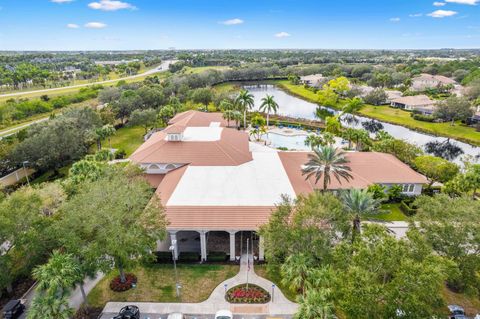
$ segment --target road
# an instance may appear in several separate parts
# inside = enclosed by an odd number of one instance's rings
[[[79,88],[85,87],[93,85],[102,84],[114,83],[123,80],[134,79],[140,77],[151,75],[156,73],[168,70],[170,64],[175,63],[177,60],[166,60],[157,67],[139,74],[121,78],[112,80],[108,80],[102,81],[83,84],[54,88],[38,90],[17,92],[13,93],[1,94],[0,98],[7,97],[13,97],[31,94],[38,93],[47,93],[54,92],[60,90]]]
[[[168,60],[161,63],[161,65],[155,68],[140,74],[123,78],[112,80],[97,82],[93,83],[70,86],[65,87],[40,90],[25,92],[20,92],[0,95],[0,97],[8,97],[28,94],[35,93],[42,93],[71,88],[78,88],[88,86],[95,84],[102,84],[116,82],[123,80],[141,77],[150,75],[168,70],[170,64],[175,63],[177,60]],[[3,130],[0,130],[0,140],[3,138],[14,134],[22,129],[34,124],[48,120],[50,116],[46,116],[46,117],[11,128]]]

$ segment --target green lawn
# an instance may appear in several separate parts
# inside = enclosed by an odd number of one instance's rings
[[[395,203],[391,204],[382,204],[381,209],[385,211],[384,213],[376,214],[374,214],[367,216],[367,218],[380,220],[385,221],[404,221],[409,220],[407,216],[403,214],[399,207],[401,205],[398,203]]]
[[[263,264],[261,265],[255,265],[255,266],[254,270],[256,274],[262,277],[267,279],[275,284],[290,301],[295,302],[296,302],[296,298],[298,295],[297,293],[286,286],[281,282],[281,274],[278,272],[267,271],[267,265]]]
[[[227,66],[206,66],[202,67],[188,67],[184,68],[184,74],[196,74],[204,72],[210,70],[218,70],[220,71],[229,69],[229,67]]]
[[[123,149],[126,153],[128,157],[144,142],[143,137],[145,133],[144,128],[139,126],[131,127],[127,126],[121,128],[117,130],[115,135],[111,137],[111,141],[110,143],[112,148],[119,149]],[[107,139],[102,142],[102,147],[109,147],[109,143]]]
[[[135,274],[138,280],[137,287],[125,292],[113,292],[109,286],[111,280],[118,275],[118,271],[113,271],[104,277],[89,294],[88,300],[92,307],[103,307],[107,302],[111,301],[148,302],[199,302],[206,300],[214,289],[223,281],[234,276],[239,272],[239,265],[202,265],[198,264],[188,265],[177,265],[179,282],[181,286],[181,298],[177,300],[175,290],[175,281],[173,265],[167,264],[163,265],[159,264],[150,264],[152,265],[139,266],[128,272]]]
[[[473,128],[458,123],[454,126],[450,125],[450,123],[433,123],[414,120],[410,115],[410,112],[385,106],[375,106],[367,104],[359,113],[364,116],[391,123],[404,126],[416,130],[436,135],[453,138],[476,145],[480,145],[480,132],[478,132]],[[273,81],[273,82],[291,94],[309,101],[312,102],[317,103],[317,95],[312,91],[307,89],[302,85],[295,85],[286,80]],[[337,108],[341,108],[341,102],[339,102]]]

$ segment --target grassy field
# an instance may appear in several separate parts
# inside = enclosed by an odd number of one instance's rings
[[[138,279],[137,287],[125,292],[113,292],[109,286],[111,280],[118,275],[118,271],[113,271],[103,278],[92,291],[88,294],[88,300],[91,305],[95,307],[103,307],[108,301],[151,302],[200,302],[206,300],[214,289],[223,281],[236,275],[239,270],[239,266],[235,265],[202,265],[198,264],[192,265],[177,265],[179,281],[181,285],[181,298],[177,299],[175,293],[175,281],[173,265],[155,265],[141,266],[137,267],[130,272],[135,274]]]
[[[380,106],[366,105],[359,113],[364,116],[390,123],[404,126],[416,130],[435,135],[453,138],[469,143],[480,146],[480,132],[478,132],[473,128],[457,123],[453,126],[449,123],[433,123],[414,120],[410,115],[410,112],[385,106]],[[295,85],[286,80],[282,80],[280,81],[274,81],[274,83],[293,95],[315,103],[317,102],[317,95],[313,92],[300,85]],[[341,102],[339,102],[337,108],[341,108]]]
[[[144,141],[143,138],[145,132],[143,127],[136,126],[132,127],[126,126],[117,130],[115,135],[111,137],[110,143],[106,140],[102,141],[102,147],[111,147],[115,149],[123,149],[129,157]]]
[[[221,71],[229,69],[229,67],[227,66],[205,66],[203,67],[185,67],[183,71],[181,72],[184,74],[196,74],[204,72],[210,70],[216,70]]]

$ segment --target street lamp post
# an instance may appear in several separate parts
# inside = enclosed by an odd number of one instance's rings
[[[172,244],[169,248],[169,249],[172,253],[172,257],[174,266],[175,279],[176,293],[177,298],[181,297],[180,296],[180,289],[181,287],[178,280],[178,276],[176,264],[176,240],[172,240]]]
[[[27,161],[23,161],[23,164],[22,162],[24,171],[26,177],[28,186],[30,187],[30,184],[28,174],[26,168],[26,164],[30,163]]]

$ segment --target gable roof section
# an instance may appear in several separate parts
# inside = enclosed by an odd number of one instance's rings
[[[194,166],[236,166],[248,162],[252,160],[252,155],[249,150],[248,135],[235,129],[222,129],[220,140],[199,142],[193,141],[182,141],[174,142],[166,140],[166,136],[170,128],[179,127],[176,124],[154,134],[129,157],[132,161],[138,163],[169,163],[190,164]]]
[[[190,111],[183,112],[176,115],[169,121],[169,125],[176,124],[174,125],[179,125],[187,127],[206,127],[211,126],[212,123],[220,123],[220,127],[227,127],[227,121],[223,118],[223,114],[218,112],[212,113],[203,112],[192,110],[188,110]]]
[[[425,95],[417,95],[415,96],[407,96],[401,97],[394,99],[392,99],[392,102],[411,106],[420,106],[433,105],[436,103],[427,96]]]
[[[383,153],[371,152],[354,152],[352,153],[346,153],[346,158],[350,161],[349,165],[352,171],[349,173],[353,176],[353,180],[347,181],[341,179],[341,184],[332,176],[329,189],[365,188],[373,184],[406,184],[404,183],[423,184],[428,183],[426,177],[416,172],[407,165],[403,163],[392,155]],[[302,174],[301,167],[308,162],[308,152],[278,152],[291,183],[297,195],[310,193],[315,189],[322,188],[323,182],[323,176],[316,185],[314,176],[306,180]]]

